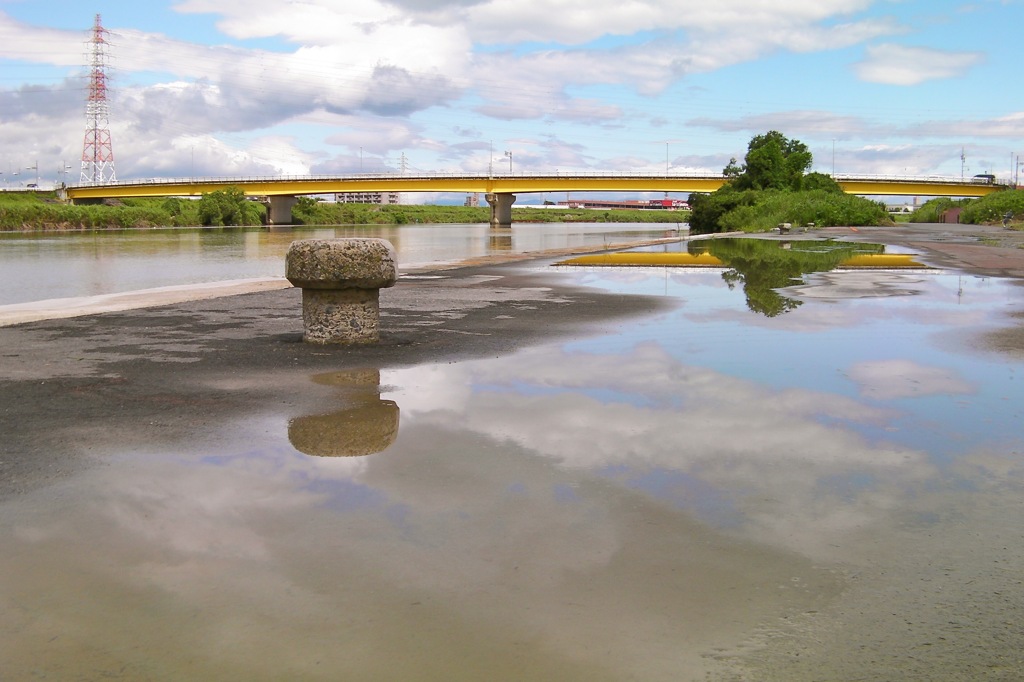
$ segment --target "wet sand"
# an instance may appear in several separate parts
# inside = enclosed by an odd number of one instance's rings
[[[222,423],[255,412],[270,401],[321,401],[292,377],[370,367],[410,367],[422,363],[500,356],[539,342],[588,336],[622,321],[652,315],[673,303],[651,297],[615,295],[566,285],[541,269],[559,254],[546,253],[407,274],[394,289],[382,291],[382,342],[372,347],[326,349],[301,343],[300,292],[282,289],[0,327],[0,431],[6,435],[0,470],[0,500],[13,500],[94,470],[109,447],[169,448],[218,434]],[[1022,468],[1019,458],[978,454],[971,463],[988,489],[983,496],[951,493],[936,508],[916,511],[944,517],[940,535],[916,516],[874,540],[871,551],[841,566],[821,567],[747,546],[729,546],[739,583],[764,591],[800,570],[814,576],[805,597],[788,602],[798,609],[781,620],[769,617],[771,602],[758,601],[758,608],[745,612],[742,600],[702,604],[699,591],[667,606],[708,611],[707,633],[695,622],[691,641],[677,644],[706,652],[681,679],[744,680],[1018,680],[1024,675],[1024,591],[1019,567],[1024,565],[1024,501],[1001,475]],[[835,237],[900,245],[921,251],[926,262],[983,276],[1024,278],[1024,235],[982,226],[900,226],[895,228],[815,230],[807,238]],[[626,526],[637,554],[659,557],[655,564],[627,564],[621,569],[656,616],[648,619],[635,604],[610,605],[648,626],[670,622],[664,594],[639,589],[659,566],[669,566],[685,553],[686,538],[702,548],[691,557],[708,576],[721,555],[699,528],[680,528],[679,547],[663,547],[649,525],[657,510],[646,510]],[[980,341],[1012,358],[1024,357],[1024,325],[1016,323]],[[525,672],[583,674],[587,665],[544,659]],[[668,679],[654,662],[633,661],[633,679]],[[578,648],[619,634],[594,629]],[[711,646],[739,632],[751,633],[734,646]],[[411,614],[409,637],[432,618]],[[618,679],[607,668],[589,670],[590,679]],[[505,665],[517,665],[515,652],[501,651]],[[473,670],[486,671],[486,661],[475,661]],[[513,588],[524,578],[505,576]],[[614,613],[602,613],[601,622],[614,621]],[[711,593],[722,585],[709,578]],[[623,499],[624,510],[639,502]],[[658,637],[656,628],[640,636]],[[670,651],[673,642],[657,642]]]

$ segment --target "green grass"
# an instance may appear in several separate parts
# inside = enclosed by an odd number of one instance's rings
[[[184,198],[131,198],[97,204],[75,205],[61,202],[53,192],[0,192],[0,231],[105,229],[197,226],[212,223],[209,210],[203,208],[206,198],[198,201]],[[293,218],[297,224],[318,225],[346,225],[488,223],[491,208],[435,205],[396,205],[336,204],[316,201],[310,198],[301,198],[293,210]],[[686,211],[549,209],[513,206],[513,222],[573,222],[684,223],[690,215]],[[258,215],[264,211],[263,206],[255,202],[244,202],[244,215],[234,218],[250,224],[259,224]]]

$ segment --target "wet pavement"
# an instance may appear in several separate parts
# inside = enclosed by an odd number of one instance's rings
[[[0,662],[9,679],[542,679],[587,680],[1018,679],[1024,670],[1021,434],[1019,430],[1020,300],[1013,280],[988,280],[1019,271],[1024,250],[981,245],[984,229],[908,230],[896,233],[864,230],[843,237],[921,247],[925,263],[965,268],[936,277],[873,277],[890,301],[850,315],[835,293],[858,302],[868,284],[816,274],[784,294],[804,304],[773,319],[721,304],[732,293],[718,275],[666,273],[664,282],[626,272],[569,274],[547,257],[414,272],[381,294],[382,342],[372,347],[334,348],[302,344],[300,292],[290,288],[0,328],[0,498],[4,546]]]

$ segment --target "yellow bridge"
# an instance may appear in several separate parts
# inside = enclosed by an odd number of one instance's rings
[[[549,174],[399,174],[257,178],[205,178],[131,181],[99,185],[76,185],[65,187],[67,198],[75,202],[112,198],[198,195],[237,186],[246,196],[268,198],[270,205],[270,220],[274,225],[291,223],[291,210],[300,195],[376,192],[451,192],[484,194],[492,208],[491,225],[506,227],[511,226],[511,208],[517,194],[568,192],[713,192],[723,185],[727,178],[720,175],[573,173]],[[979,197],[1005,188],[1004,186],[974,179],[930,177],[868,177],[836,176],[836,180],[845,192],[860,195]]]

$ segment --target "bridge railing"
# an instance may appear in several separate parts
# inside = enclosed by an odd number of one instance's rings
[[[406,172],[299,175],[197,177],[165,178],[138,178],[108,183],[86,182],[68,185],[72,188],[112,186],[216,184],[249,184],[288,181],[302,182],[360,180],[392,180],[399,177],[407,179],[476,179],[499,178],[642,178],[724,179],[723,174],[692,171],[672,171],[665,173],[620,171],[616,172],[556,169],[552,172],[469,172],[435,171],[411,173]],[[928,183],[957,185],[968,184],[1007,184],[999,180],[931,175],[891,175],[837,174],[832,177],[838,182],[849,181],[874,181],[896,183]]]
[[[713,173],[689,172],[652,173],[648,172],[623,172],[556,170],[552,172],[455,172],[437,171],[410,173],[393,172],[387,173],[371,173],[300,175],[254,176],[189,177],[175,178],[142,178],[122,180],[112,183],[85,182],[69,185],[75,187],[117,186],[172,184],[183,184],[232,183],[247,184],[264,182],[305,181],[372,180],[376,179],[389,180],[400,177],[410,179],[450,179],[525,178],[597,178],[601,177],[624,178],[663,178],[667,177],[724,179],[721,174]]]
[[[833,179],[838,182],[847,181],[872,181],[902,183],[931,183],[960,185],[965,184],[1009,184],[1000,180],[990,180],[986,178],[945,176],[935,175],[888,175],[880,174],[876,175],[864,174],[834,174]]]

